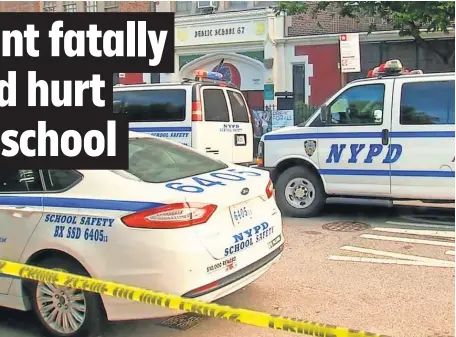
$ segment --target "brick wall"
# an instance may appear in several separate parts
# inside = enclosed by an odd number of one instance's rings
[[[41,12],[41,7],[40,1],[0,1],[0,12]],[[147,1],[120,1],[120,12],[151,12],[151,2]],[[83,11],[83,6],[81,1],[81,6],[78,7],[78,12],[79,10]]]
[[[40,10],[40,2],[38,1],[0,1],[0,12],[39,12]]]
[[[359,20],[341,17],[337,13],[337,9],[330,6],[327,11],[319,13],[315,18],[311,13],[296,15],[291,18],[291,25],[288,29],[288,36],[317,35],[323,34],[360,32],[364,32],[368,31],[370,24],[375,23],[377,30],[391,30],[392,27],[378,18],[363,18]],[[321,27],[317,24],[320,23]]]
[[[151,5],[152,3],[148,1],[121,1],[120,4],[120,11],[123,12],[150,12],[151,10]]]

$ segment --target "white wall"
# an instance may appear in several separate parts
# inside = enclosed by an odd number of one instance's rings
[[[279,91],[286,91],[293,92],[293,64],[305,64],[305,98],[305,103],[308,104],[312,89],[310,85],[309,79],[313,76],[313,64],[309,64],[309,60],[307,55],[295,56],[295,44],[286,44],[284,52],[285,55],[284,70],[281,74],[281,78],[280,82],[283,83],[283,90]]]

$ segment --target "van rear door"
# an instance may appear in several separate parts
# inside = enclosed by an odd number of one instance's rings
[[[222,87],[216,86],[203,86],[194,88],[201,91],[201,99],[202,121],[195,121],[192,126],[193,134],[192,133],[194,147],[199,150],[218,159],[231,162],[233,157],[233,141],[232,124],[230,114],[230,109],[228,103],[226,94]]]
[[[233,89],[227,88],[226,91],[228,97],[228,101],[231,109],[232,119],[234,125],[233,132],[234,133],[232,141],[233,147],[233,153],[232,162],[237,163],[249,163],[253,162],[253,129],[246,100],[242,93]]]
[[[157,137],[164,138],[178,142],[188,146],[192,146],[192,139],[191,134],[192,130],[191,117],[191,88],[183,86],[181,87],[144,87],[116,88],[113,94],[113,101],[122,106],[122,112],[127,114],[129,121],[129,126],[131,131],[147,133]]]

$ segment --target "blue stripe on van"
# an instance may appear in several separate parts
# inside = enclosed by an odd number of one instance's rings
[[[35,196],[0,196],[0,205],[23,206],[41,206],[41,202],[46,207],[69,208],[100,209],[101,210],[126,211],[135,212],[165,205],[166,204],[152,202],[130,201],[116,200],[98,199],[76,198],[50,197],[45,196],[41,197]]]
[[[348,169],[320,169],[319,173],[323,175],[329,175],[352,176],[381,176],[404,177],[455,177],[455,171],[435,171],[401,170],[370,170]]]
[[[128,129],[131,131],[138,132],[191,132],[193,128],[189,127],[132,127]]]
[[[305,133],[283,134],[266,134],[264,138],[266,140],[282,140],[305,139],[316,139],[357,138],[382,138],[382,132],[351,132],[319,133],[313,132],[315,133]],[[392,138],[455,138],[455,131],[405,131],[403,132],[391,132],[390,134]]]

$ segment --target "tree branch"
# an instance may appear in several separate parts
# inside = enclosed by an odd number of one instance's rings
[[[418,45],[424,49],[433,53],[438,56],[441,61],[445,64],[449,64],[449,57],[436,48],[434,48],[421,36],[420,31],[412,20],[408,22],[411,28],[410,30],[410,34],[415,40]],[[454,50],[453,53],[454,55]]]

